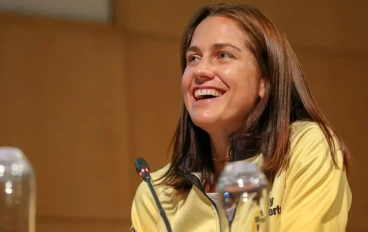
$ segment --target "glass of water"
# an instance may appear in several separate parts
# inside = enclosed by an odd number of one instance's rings
[[[0,232],[35,232],[35,176],[31,165],[23,154],[21,150],[11,147],[0,147]]]
[[[261,170],[255,164],[244,161],[237,161],[228,163],[221,174],[218,182],[217,189],[219,201],[219,207],[221,223],[221,232],[234,231],[239,231],[254,232],[252,231],[268,232],[268,183],[267,179]]]

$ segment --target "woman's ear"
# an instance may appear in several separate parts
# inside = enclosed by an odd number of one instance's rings
[[[265,83],[266,85],[265,80],[264,78],[260,78],[258,89],[258,94],[260,98],[263,98],[265,94]]]

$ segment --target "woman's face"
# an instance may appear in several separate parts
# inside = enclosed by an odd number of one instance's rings
[[[260,72],[257,66],[255,57],[246,46],[248,39],[246,35],[234,21],[228,18],[219,16],[214,16],[204,19],[195,30],[189,47],[186,53],[187,64],[182,79],[182,89],[185,106],[194,124],[206,131],[210,134],[219,132],[228,134],[229,135],[237,129],[259,97],[263,97],[265,91],[263,78],[261,79]]]

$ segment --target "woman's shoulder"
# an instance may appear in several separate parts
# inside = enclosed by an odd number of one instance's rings
[[[297,122],[293,122],[290,126],[290,143],[292,143],[301,139],[308,137],[308,141],[312,140],[317,141],[315,140],[325,141],[327,146],[328,146],[327,138],[325,132],[328,132],[322,129],[323,127],[319,123],[311,121],[295,121]],[[334,134],[334,131],[326,126],[325,128],[326,128],[331,136],[331,140],[332,138],[337,145],[337,141],[338,142]]]
[[[151,173],[151,177],[153,181],[155,181],[163,177],[169,169],[171,164],[169,163],[159,169]]]
[[[324,134],[320,126],[317,122],[309,121],[295,121],[297,122],[293,122],[290,126],[290,135],[291,139],[294,137],[299,135],[299,136],[303,135],[307,133],[312,133],[316,135],[324,135]]]
[[[331,134],[331,138],[329,138],[318,123],[309,121],[298,121],[291,124],[290,131],[290,138],[289,142],[290,146],[291,162],[296,161],[306,160],[305,159],[319,161],[327,160],[332,161],[331,150],[329,141],[330,139],[336,152],[334,157],[336,158],[337,163],[341,163],[342,159],[341,150],[338,141],[333,132],[330,128],[326,128],[329,132]]]
[[[162,184],[164,180],[164,178],[163,177],[170,167],[170,163],[168,164],[167,164],[163,167],[153,172],[151,172],[151,182],[157,195],[160,197],[161,194],[165,192],[171,191],[171,188],[168,188],[166,185]],[[139,197],[144,197],[149,195],[150,196],[151,194],[148,185],[145,181],[142,181],[139,185],[136,192],[136,198]]]

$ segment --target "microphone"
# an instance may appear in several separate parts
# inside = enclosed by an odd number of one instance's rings
[[[153,197],[158,208],[161,216],[163,219],[168,232],[172,232],[172,230],[168,220],[166,214],[161,205],[161,203],[160,203],[156,193],[155,192],[153,186],[151,182],[150,169],[147,162],[142,158],[138,158],[137,160],[136,158],[135,164],[136,170],[137,172],[147,184]]]

